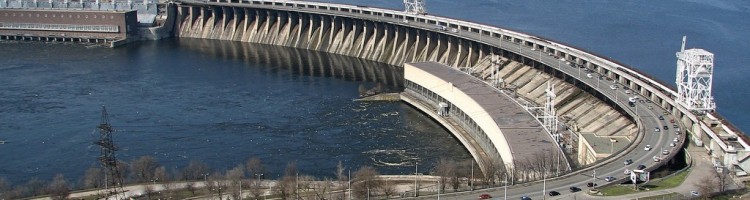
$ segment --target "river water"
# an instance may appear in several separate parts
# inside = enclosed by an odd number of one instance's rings
[[[259,156],[275,174],[288,162],[296,161],[303,172],[320,176],[332,176],[335,165],[340,160],[350,168],[374,164],[383,173],[405,174],[411,172],[415,160],[428,165],[441,156],[468,159],[468,154],[449,134],[417,111],[401,103],[353,103],[360,83],[372,88],[377,79],[394,89],[400,84],[389,78],[364,78],[356,73],[331,73],[336,70],[358,72],[392,67],[357,59],[306,51],[258,45],[200,40],[168,40],[135,44],[116,49],[92,48],[68,44],[0,43],[0,139],[9,141],[0,147],[0,176],[16,182],[35,177],[48,179],[55,173],[63,173],[74,180],[88,167],[94,165],[99,151],[91,142],[98,137],[94,127],[99,123],[100,105],[107,105],[113,126],[117,129],[115,140],[120,147],[119,158],[126,160],[145,155],[155,156],[162,164],[174,169],[183,166],[190,160],[203,160],[219,170],[230,168],[253,156]],[[750,49],[750,2],[738,0],[590,1],[565,0],[555,1],[532,0],[528,1],[491,0],[462,1],[431,0],[426,4],[430,13],[503,27],[545,37],[616,59],[674,86],[675,53],[679,48],[682,35],[688,35],[688,46],[706,49],[716,54],[714,92],[719,113],[745,131],[750,130],[750,109],[744,101],[750,97],[750,89],[744,86],[750,63],[746,49]],[[401,9],[401,1],[385,0],[329,0],[333,2]],[[345,70],[359,65],[364,68]],[[419,169],[430,168],[420,163]]]
[[[0,146],[0,176],[16,182],[35,177],[48,180],[57,172],[75,181],[88,167],[96,165],[99,148],[91,143],[99,137],[96,127],[101,121],[100,106],[106,105],[111,123],[116,130],[114,140],[119,147],[118,158],[127,161],[145,155],[153,156],[169,169],[177,170],[192,160],[200,160],[219,170],[229,169],[256,156],[267,165],[269,178],[281,173],[288,162],[296,162],[302,173],[331,177],[339,160],[351,170],[362,166],[376,166],[382,173],[403,174],[414,171],[414,162],[421,162],[419,167],[426,171],[441,157],[463,160],[471,159],[467,151],[446,131],[430,119],[409,106],[399,102],[355,102],[360,84],[369,89],[380,83],[385,90],[396,91],[401,88],[401,70],[395,67],[354,58],[280,47],[211,40],[172,39],[155,42],[145,42],[114,49],[104,48],[87,48],[81,44],[6,43],[0,45],[3,51],[13,54],[0,62],[0,82],[4,83],[0,91],[0,137],[8,142]],[[362,74],[380,74],[380,77],[362,76]]]

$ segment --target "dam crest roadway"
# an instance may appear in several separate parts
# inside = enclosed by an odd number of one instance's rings
[[[600,137],[629,144],[615,150],[613,141],[610,149],[591,152],[579,150],[576,156],[584,168],[546,181],[547,189],[562,191],[573,185],[579,186],[591,181],[594,169],[599,170],[597,177],[614,176],[620,177],[626,167],[621,164],[627,159],[647,166],[646,171],[653,170],[665,164],[679,152],[677,148],[664,155],[659,150],[643,151],[646,145],[656,149],[672,149],[669,145],[676,142],[678,147],[688,140],[715,153],[714,158],[737,172],[743,171],[747,161],[737,159],[748,155],[748,143],[741,139],[734,142],[723,139],[729,137],[738,138],[741,132],[712,113],[694,113],[675,102],[675,90],[629,67],[604,57],[557,42],[535,36],[491,26],[437,16],[416,14],[372,7],[301,1],[198,1],[182,0],[178,3],[175,35],[179,37],[227,40],[268,44],[315,50],[367,59],[399,66],[409,62],[434,61],[459,69],[494,84],[501,83],[500,88],[517,96],[531,105],[544,105],[544,87],[548,81],[556,88],[555,108],[561,121],[575,133],[564,136],[567,146],[587,146],[574,143],[578,139]],[[511,190],[511,197],[542,190],[541,177],[530,177],[527,181],[534,182]],[[654,127],[672,125],[658,117],[674,120],[683,134],[656,133]],[[500,56],[498,69],[492,69],[491,55]],[[628,98],[638,97],[639,101],[633,106],[628,105]],[[661,162],[651,161],[658,156]],[[619,179],[610,183],[626,181]]]

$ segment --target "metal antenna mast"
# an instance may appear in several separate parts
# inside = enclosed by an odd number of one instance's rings
[[[680,52],[676,52],[677,60],[677,65],[676,84],[678,88],[677,102],[684,107],[696,113],[703,113],[715,111],[715,103],[712,94],[712,86],[713,66],[714,55],[706,50],[700,49],[691,49],[685,50],[686,37],[684,35]]]
[[[115,156],[115,152],[117,148],[114,143],[112,137],[113,129],[109,122],[106,108],[102,105],[102,113],[100,125],[98,127],[100,131],[100,138],[94,143],[100,146],[101,151],[101,155],[99,158],[100,163],[104,170],[104,179],[105,189],[107,192],[106,196],[112,196],[116,199],[124,199],[125,197],[120,198],[124,191],[122,187],[122,179],[117,166],[117,160]]]
[[[412,14],[417,14],[417,15],[426,13],[425,4],[425,0],[404,0],[405,12]]]

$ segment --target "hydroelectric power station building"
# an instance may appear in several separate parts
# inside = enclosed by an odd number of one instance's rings
[[[158,12],[151,2],[91,2],[0,0],[0,39],[25,39],[29,37],[65,37],[81,33],[78,37],[114,37],[107,33],[129,34],[130,12],[136,9],[139,27],[134,37],[156,39],[167,36],[238,41],[291,47],[345,55],[405,67],[407,84],[404,94],[431,105],[422,110],[438,120],[442,118],[456,122],[455,126],[464,129],[467,137],[463,144],[476,144],[477,150],[471,154],[481,163],[501,163],[505,166],[513,166],[528,153],[561,147],[567,152],[577,152],[569,160],[579,163],[583,171],[589,171],[595,166],[602,170],[613,171],[623,169],[622,163],[598,161],[628,156],[648,159],[662,152],[637,151],[649,143],[655,147],[668,146],[676,135],[677,147],[687,141],[704,148],[718,167],[725,168],[738,176],[746,176],[750,169],[750,145],[742,132],[723,119],[710,107],[699,107],[695,105],[714,105],[706,100],[697,101],[685,96],[684,88],[677,90],[614,60],[552,40],[488,25],[426,14],[420,8],[401,11],[361,6],[317,2],[276,0],[176,0]],[[653,128],[661,125],[658,115],[674,120],[681,134],[656,134]],[[712,71],[713,55],[700,55],[703,78]],[[688,52],[701,52],[682,49],[679,59],[686,61],[689,67],[694,60]],[[548,121],[558,125],[564,129],[542,131],[542,121],[549,128]],[[100,12],[118,10],[122,17],[116,21],[98,22],[116,19],[117,12],[102,16]],[[629,107],[627,100],[634,97],[646,101]],[[668,162],[655,162],[648,165],[646,170],[656,169]],[[672,159],[679,149],[664,156],[666,161]],[[457,69],[468,74],[459,75],[446,72]],[[496,94],[476,92],[485,87],[487,92],[502,91]],[[677,80],[691,80],[689,72]],[[75,21],[80,16],[89,16],[89,20]],[[485,104],[484,100],[502,102],[498,104]],[[505,99],[490,100],[503,95],[509,95]],[[569,176],[564,179],[584,179],[577,176]],[[511,122],[518,127],[504,127]],[[458,139],[460,130],[455,130]]]

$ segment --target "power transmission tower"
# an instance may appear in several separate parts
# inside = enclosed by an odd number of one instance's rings
[[[101,154],[99,161],[104,171],[104,181],[107,200],[110,196],[115,199],[125,199],[122,186],[122,178],[117,166],[117,160],[115,156],[115,152],[117,148],[114,143],[112,137],[113,129],[109,121],[107,112],[105,107],[102,105],[101,121],[98,127],[100,131],[100,139],[94,142],[96,145],[100,146]]]
[[[714,63],[714,54],[702,49],[685,49],[686,37],[683,37],[682,45],[680,51],[676,53],[678,59],[677,64],[677,72],[676,83],[678,90],[677,102],[686,108],[696,113],[701,114],[708,112],[713,112],[715,109],[715,103],[712,94],[712,82]]]
[[[425,2],[425,0],[404,0],[405,12],[418,15],[422,14],[422,15],[426,13]]]

